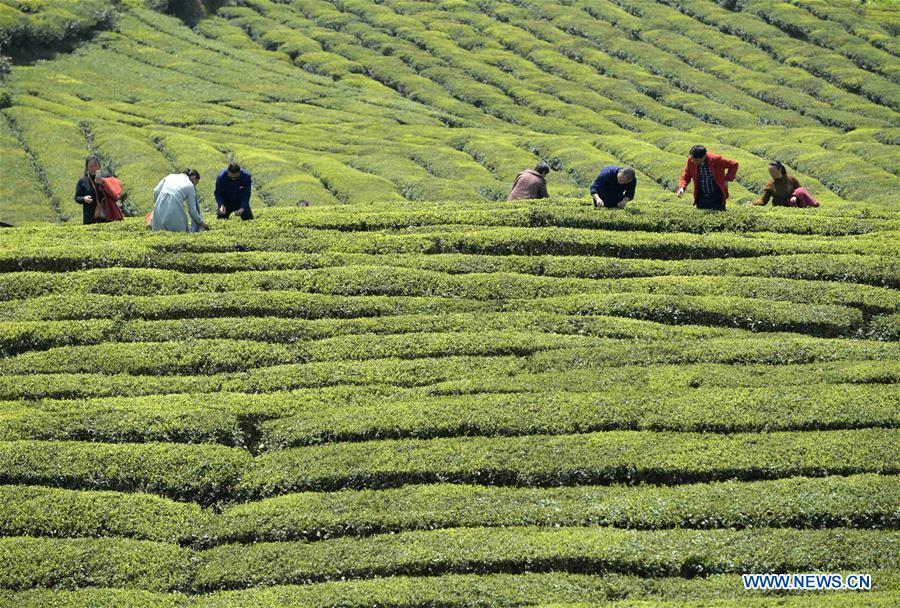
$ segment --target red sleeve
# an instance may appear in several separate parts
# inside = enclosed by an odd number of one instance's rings
[[[724,181],[734,181],[739,167],[739,162],[735,161],[722,157],[722,161],[725,168],[724,175]]]
[[[679,183],[679,188],[686,188],[691,180],[691,162],[689,159],[687,162]]]

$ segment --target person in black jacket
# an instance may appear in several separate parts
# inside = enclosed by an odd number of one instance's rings
[[[93,154],[86,158],[84,174],[76,184],[75,201],[83,207],[83,224],[91,224],[95,222],[95,213],[97,209],[97,204],[102,201],[98,198],[103,196],[101,189],[96,185],[96,179],[101,176],[101,165],[99,157]]]
[[[215,184],[214,196],[218,206],[218,219],[228,219],[233,212],[243,220],[252,220],[254,217],[249,203],[252,189],[252,178],[250,173],[245,170],[236,162],[231,162],[226,169],[222,170],[218,175]]]

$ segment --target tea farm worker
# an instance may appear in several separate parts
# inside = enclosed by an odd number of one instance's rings
[[[595,207],[618,208],[625,208],[626,204],[634,199],[637,182],[634,169],[630,167],[608,166],[601,170],[591,186],[590,191]]]
[[[772,179],[766,184],[761,198],[751,205],[766,205],[771,199],[773,206],[808,207],[818,207],[819,203],[802,187],[796,177],[788,175],[786,168],[780,161],[772,161],[769,166],[769,172]]]
[[[243,220],[250,220],[255,219],[249,204],[252,186],[252,179],[250,173],[242,169],[238,163],[232,162],[228,167],[220,172],[216,179],[214,195],[218,206],[217,218],[222,219],[228,219],[233,212]]]
[[[533,169],[527,169],[517,174],[507,201],[531,199],[543,199],[549,197],[546,185],[546,176],[550,170],[549,164],[544,161],[540,161]]]
[[[696,145],[691,148],[688,160],[680,180],[677,192],[679,198],[683,196],[685,189],[690,182],[694,180],[694,206],[700,209],[725,210],[726,202],[729,195],[727,182],[734,181],[739,167],[739,163],[716,154],[708,153],[705,147],[701,145]]]
[[[197,199],[195,186],[200,181],[200,175],[196,170],[186,169],[183,173],[167,175],[154,189],[154,205],[151,223],[151,227],[153,231],[164,230],[179,232],[189,232],[188,219],[183,204],[187,201],[187,209],[190,216],[192,225],[190,231],[195,232],[209,229],[203,221]]]
[[[96,179],[101,176],[101,164],[98,156],[93,154],[87,157],[83,176],[79,179],[76,185],[75,198],[75,202],[83,206],[83,224],[91,224],[95,222],[95,216],[97,209],[98,203],[102,203],[103,193],[96,183]],[[102,220],[97,219],[98,222]]]

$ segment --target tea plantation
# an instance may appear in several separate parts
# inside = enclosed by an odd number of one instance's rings
[[[0,220],[18,227],[0,230],[0,607],[537,607],[694,608],[896,606],[900,601],[900,218],[897,214],[900,128],[900,9],[888,1],[498,1],[325,0],[220,2],[1,0],[0,37],[11,63],[0,93]],[[254,222],[217,221],[202,235],[150,232],[141,217],[84,227],[72,195],[88,152],[97,152],[126,185],[125,210],[144,215],[160,177],[185,166],[197,167],[207,218],[212,215],[213,176],[233,157],[254,174]],[[673,192],[693,143],[703,143],[742,164],[726,213],[701,213]],[[741,573],[871,574],[869,591],[745,591]],[[771,157],[784,161],[823,206],[806,210],[739,205],[758,198]],[[600,167],[633,164],[639,179],[637,199],[624,210],[596,210],[586,192]],[[514,175],[543,157],[551,162],[550,200],[504,202]]]
[[[492,606],[628,600],[638,606],[768,605],[742,589],[739,573],[827,571],[871,573],[876,584],[864,601],[888,607],[900,597],[897,427],[900,422],[900,300],[896,218],[824,210],[816,214],[745,208],[712,216],[651,201],[622,211],[597,211],[585,200],[544,202],[386,203],[262,210],[258,221],[221,224],[201,236],[149,232],[137,218],[114,225],[18,228],[0,232],[0,482],[0,597],[11,606]],[[777,605],[854,606],[860,592],[806,594]]]

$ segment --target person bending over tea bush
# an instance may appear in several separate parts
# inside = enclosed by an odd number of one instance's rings
[[[511,191],[506,201],[530,199],[541,199],[549,197],[546,185],[546,176],[550,170],[549,166],[545,161],[541,161],[532,169],[527,169],[517,174]]]
[[[769,172],[772,178],[765,186],[761,197],[758,201],[749,203],[753,205],[765,206],[771,199],[773,206],[806,207],[819,207],[819,202],[810,195],[806,189],[802,187],[796,177],[788,175],[786,167],[779,161],[772,161],[769,166]]]
[[[630,167],[607,166],[603,168],[594,181],[590,188],[590,193],[593,199],[595,207],[616,208],[622,209],[634,198],[637,180],[634,169]]]
[[[252,179],[250,173],[245,170],[236,162],[231,162],[228,167],[220,172],[216,179],[214,195],[218,208],[217,219],[228,219],[232,213],[246,221],[254,219],[250,204],[250,199],[252,187]]]
[[[198,171],[190,169],[185,169],[184,173],[167,175],[154,189],[154,205],[151,222],[151,227],[153,231],[164,230],[179,232],[198,232],[209,228],[203,221],[197,199],[195,186],[201,178]],[[184,207],[185,200],[191,219],[190,231]]]

